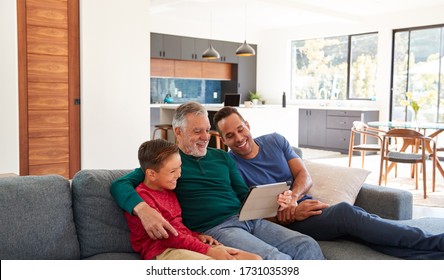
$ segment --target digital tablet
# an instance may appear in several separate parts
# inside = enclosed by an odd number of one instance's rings
[[[276,216],[279,206],[277,202],[277,196],[290,188],[290,182],[280,182],[278,183],[259,185],[251,188],[242,207],[240,211],[239,218],[240,221],[255,219],[260,218],[265,218],[272,217]]]

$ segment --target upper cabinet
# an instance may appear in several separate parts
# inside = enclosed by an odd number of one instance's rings
[[[206,60],[202,58],[202,55],[207,48],[209,47],[209,40],[205,39],[192,38],[188,37],[181,37],[181,59],[184,60],[193,60],[202,61]]]
[[[239,60],[235,53],[240,44],[240,43],[224,41],[203,39],[199,38],[186,37],[155,33],[151,33],[151,57],[154,58],[177,59],[184,60],[207,61],[208,60],[202,58],[202,54],[207,50],[211,43],[221,56],[219,60],[212,60],[209,62],[239,63]]]
[[[238,63],[239,61],[237,56],[236,55],[236,51],[240,44],[238,43],[223,41],[211,41],[211,44],[212,42],[214,48],[218,51],[221,56],[220,60],[221,62],[230,63]]]
[[[170,35],[154,33],[151,33],[151,58],[181,59],[181,37],[179,36]]]

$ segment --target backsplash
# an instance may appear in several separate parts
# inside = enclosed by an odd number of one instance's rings
[[[221,94],[221,81],[215,80],[182,79],[170,78],[151,78],[151,96],[150,98],[151,104],[164,103],[165,97],[169,94],[173,100],[173,103],[184,103],[188,101],[196,101],[202,103],[222,103]]]

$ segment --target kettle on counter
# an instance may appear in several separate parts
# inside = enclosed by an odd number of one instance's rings
[[[173,99],[171,95],[172,94],[166,94],[166,98],[165,96],[164,101],[166,103],[173,103]]]

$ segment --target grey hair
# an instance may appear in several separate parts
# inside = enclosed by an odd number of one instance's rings
[[[191,114],[208,116],[208,113],[205,107],[201,104],[197,102],[191,101],[183,104],[178,107],[175,111],[172,122],[173,130],[177,127],[179,127],[183,132],[186,125],[186,115]]]

